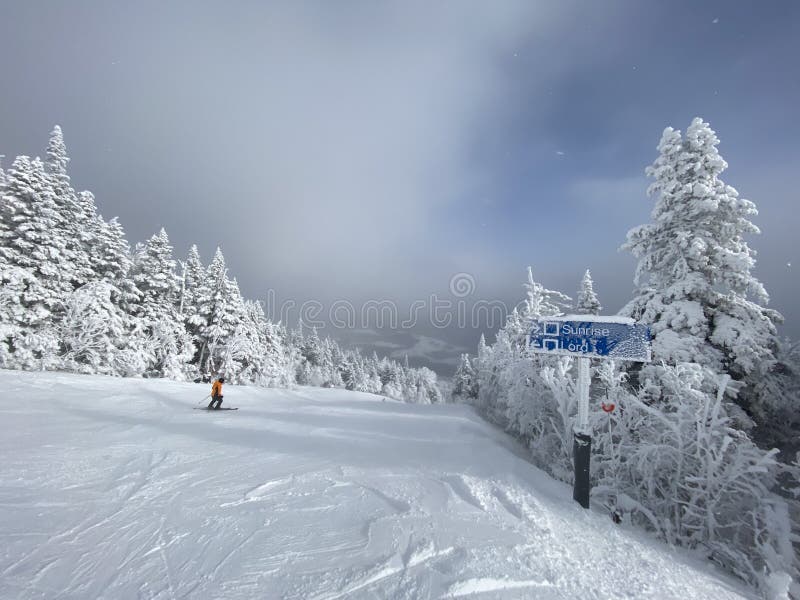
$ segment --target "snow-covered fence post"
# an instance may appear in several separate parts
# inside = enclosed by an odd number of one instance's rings
[[[575,356],[578,368],[576,385],[577,417],[573,427],[573,444],[574,478],[573,498],[585,508],[589,508],[590,486],[591,430],[588,419],[590,383],[590,358],[614,359],[649,363],[651,356],[649,328],[635,323],[632,319],[623,317],[604,317],[591,314],[542,318],[533,322],[529,338],[529,346],[533,352],[543,354]]]

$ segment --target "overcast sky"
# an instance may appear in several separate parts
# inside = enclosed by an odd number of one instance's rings
[[[317,300],[328,310],[334,301],[394,300],[404,316],[416,299],[519,301],[528,264],[542,283],[573,295],[585,268],[591,268],[605,312],[612,315],[631,297],[634,260],[618,251],[627,230],[650,219],[644,168],[655,159],[657,142],[666,125],[684,130],[695,115],[709,121],[721,139],[720,151],[731,167],[722,177],[760,207],[756,222],[764,234],[749,240],[758,253],[757,273],[773,297],[771,304],[788,318],[784,333],[800,336],[798,231],[800,214],[795,178],[800,162],[800,2],[752,2],[610,2],[221,2],[4,1],[0,5],[0,151],[7,167],[16,154],[42,155],[53,124],[64,128],[74,187],[93,190],[103,216],[119,216],[131,241],[143,240],[164,225],[181,257],[193,242],[207,261],[218,244],[247,296],[278,302]],[[477,328],[434,328],[424,319],[415,329],[397,332],[325,332],[400,356],[407,351],[443,371],[460,349],[475,351]],[[449,282],[456,273],[468,273],[474,285],[463,298],[452,295]]]

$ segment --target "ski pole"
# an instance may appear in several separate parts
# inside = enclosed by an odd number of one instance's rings
[[[209,394],[204,397],[204,398],[197,402],[199,403],[196,404],[201,404],[204,400],[208,399],[211,395],[212,394]]]

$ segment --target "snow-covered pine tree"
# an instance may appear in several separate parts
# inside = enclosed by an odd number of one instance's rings
[[[68,297],[65,306],[65,313],[58,326],[59,337],[64,347],[61,368],[68,370],[91,374],[123,375],[130,373],[130,365],[123,365],[130,357],[123,352],[129,340],[129,315],[125,314],[113,300],[120,295],[109,280],[102,279],[87,284],[79,288]],[[133,371],[141,371],[134,366]]]
[[[568,391],[574,383],[572,370],[573,359],[566,357],[550,357],[531,353],[528,347],[528,335],[534,322],[547,317],[561,316],[573,304],[570,297],[557,291],[548,289],[534,279],[532,269],[528,266],[528,280],[524,285],[526,298],[517,324],[512,317],[498,336],[492,356],[504,367],[498,371],[498,383],[502,392],[498,397],[505,406],[504,414],[507,429],[526,441],[537,462],[562,481],[571,481],[571,464],[569,459],[573,440],[563,432],[569,432],[572,426],[573,398]]]
[[[530,354],[527,345],[527,337],[533,321],[546,317],[561,315],[571,301],[569,297],[559,292],[548,289],[533,279],[532,269],[528,266],[527,281],[524,285],[526,296],[520,310],[514,309],[509,316],[505,325],[497,334],[495,343],[489,348],[485,346],[485,340],[480,343],[477,360],[478,398],[476,405],[486,417],[513,434],[526,441],[533,452],[541,451],[542,456],[553,450],[555,444],[548,442],[544,445],[543,433],[551,427],[552,419],[561,417],[556,412],[556,404],[551,395],[552,386],[546,385],[542,378],[542,368],[553,365],[556,359]],[[553,372],[551,379],[557,377],[569,377],[571,358],[563,361],[563,367]]]
[[[459,364],[453,377],[453,384],[452,393],[456,401],[466,401],[468,402],[477,397],[476,375],[473,368],[468,354],[465,353],[460,356]]]
[[[756,207],[720,178],[727,165],[718,152],[719,139],[708,124],[696,117],[683,136],[672,128],[665,129],[658,147],[659,157],[645,172],[654,179],[647,192],[658,197],[652,213],[653,222],[631,230],[623,247],[639,259],[636,273],[637,295],[622,312],[650,325],[654,334],[653,351],[655,362],[664,361],[668,364],[691,362],[702,365],[715,374],[728,373],[738,385],[731,386],[730,392],[743,385],[750,388],[739,394],[738,401],[753,414],[760,400],[752,389],[775,363],[776,335],[775,324],[781,320],[780,314],[759,304],[769,301],[765,289],[752,273],[756,258],[743,237],[760,232],[749,219],[757,214]]]
[[[550,290],[534,280],[531,266],[527,267],[527,281],[524,285],[526,295],[520,315],[519,327],[523,335],[527,335],[530,330],[532,322],[543,317],[562,315],[565,309],[571,305],[571,298],[563,293],[554,290]]]
[[[782,319],[778,313],[761,306],[769,300],[763,287],[753,275],[755,255],[743,237],[759,231],[748,219],[757,213],[754,203],[740,198],[737,191],[719,178],[727,165],[717,151],[718,139],[707,123],[695,118],[683,136],[671,128],[665,129],[659,147],[659,157],[646,172],[654,181],[648,192],[657,195],[651,223],[631,230],[625,247],[639,260],[636,277],[637,296],[622,312],[652,325],[654,364],[644,367],[638,377],[643,389],[619,401],[626,424],[619,429],[618,454],[627,458],[621,475],[615,477],[623,489],[622,504],[671,541],[690,546],[702,545],[719,562],[748,580],[762,580],[771,574],[798,573],[796,556],[793,560],[786,519],[778,516],[783,501],[769,493],[776,480],[775,452],[758,449],[741,429],[752,424],[737,406],[722,398],[736,394],[736,400],[763,428],[773,428],[772,419],[786,411],[775,410],[773,381],[779,350],[774,325]]]
[[[198,365],[202,373],[216,374],[222,366],[228,340],[235,332],[242,318],[241,308],[243,305],[238,290],[227,277],[227,269],[222,251],[218,247],[214,257],[208,268],[202,285],[199,289],[197,302],[199,322],[198,340],[200,347]]]
[[[426,367],[421,367],[416,369],[418,380],[418,385],[425,403],[433,404],[442,402],[442,396],[437,384],[437,376],[432,370]]]
[[[81,243],[77,259],[86,263],[77,267],[77,277],[86,282],[101,278],[100,267],[97,257],[100,247],[101,239],[104,234],[103,229],[105,224],[97,211],[94,194],[88,191],[83,191],[77,194],[76,200],[78,208],[78,213],[83,221],[78,226],[77,238]]]
[[[180,381],[195,379],[197,371],[191,363],[195,354],[195,347],[191,336],[179,320],[172,318],[164,318],[154,323],[152,328],[151,335],[154,356],[153,367],[150,372],[154,375]]]
[[[247,304],[241,295],[237,280],[234,278],[228,282],[229,293],[228,300],[233,326],[231,333],[224,338],[224,342],[218,346],[215,354],[220,357],[215,363],[215,370],[235,382],[254,382],[250,377],[261,378],[263,348],[257,322],[248,318],[248,311]]]
[[[380,362],[379,367],[379,374],[381,382],[381,393],[391,398],[400,398],[402,393],[402,388],[400,384],[400,377],[398,371],[398,366],[396,362],[384,357]]]
[[[49,296],[48,290],[43,290],[38,280],[29,270],[0,263],[0,368],[16,368],[28,370],[38,370],[57,366],[58,340],[52,324],[51,313],[43,299]]]
[[[7,175],[7,181],[0,210],[0,220],[3,224],[0,248],[0,260],[3,264],[27,269],[38,279],[43,290],[49,292],[42,300],[50,310],[54,310],[72,290],[70,271],[72,266],[66,259],[65,242],[60,233],[58,212],[54,193],[44,169],[43,163],[38,159],[31,160],[25,156],[19,156],[14,162]]]
[[[57,363],[58,341],[53,329],[55,318],[62,310],[64,299],[71,289],[63,274],[70,272],[64,261],[63,240],[52,234],[57,216],[53,193],[45,174],[43,164],[38,159],[31,161],[28,157],[20,156],[15,160],[0,189],[0,274],[2,280],[2,293],[0,297],[0,317],[2,324],[0,360],[4,366],[28,369],[51,368]]]
[[[129,275],[132,266],[131,251],[123,229],[117,218],[107,222],[100,218],[101,223],[98,229],[98,238],[96,242],[92,260],[97,277],[114,281],[118,280]]]
[[[267,353],[266,366],[270,386],[279,387],[287,387],[295,382],[295,367],[297,350],[291,346],[286,328],[280,323],[273,323],[267,320],[265,324],[266,346]]]
[[[297,327],[289,331],[289,336],[288,341],[291,346],[299,349],[302,346],[304,338],[303,326],[302,319],[298,319]]]
[[[114,286],[115,302],[127,313],[132,315],[140,303],[142,295],[134,283],[132,270],[133,264],[130,247],[121,224],[116,217],[107,222],[98,216],[97,236],[93,243],[92,260],[94,270],[97,277],[108,280]]]
[[[313,327],[310,335],[305,336],[302,351],[304,357],[308,360],[311,365],[317,367],[322,364],[322,344],[317,331],[316,327]]]
[[[139,321],[144,331],[151,336],[154,346],[154,361],[149,370],[150,374],[157,376],[167,376],[180,379],[193,376],[188,364],[194,354],[194,348],[177,311],[178,285],[171,245],[166,231],[162,228],[159,232],[151,237],[137,253],[133,267],[132,278],[140,295],[139,301],[134,310],[134,314]]]
[[[505,390],[506,418],[511,429],[528,440],[532,451],[541,450],[541,439],[537,439],[537,433],[547,429],[542,423],[544,419],[557,420],[564,416],[557,398],[551,397],[547,392],[553,390],[553,379],[566,378],[563,382],[557,380],[555,384],[565,388],[572,383],[571,367],[572,359],[567,358],[559,359],[531,354],[528,348],[528,335],[534,321],[551,316],[561,316],[573,301],[563,293],[548,289],[533,279],[532,268],[528,267],[528,282],[524,285],[526,296],[518,326],[511,318],[504,333],[509,339],[499,347],[503,351],[493,354],[507,364],[500,378],[501,386]],[[551,368],[549,383],[541,379],[547,367]],[[571,423],[561,427],[569,427]],[[498,341],[503,341],[500,335]],[[558,368],[553,368],[557,362]]]
[[[5,155],[0,155],[0,202],[4,202],[3,198],[5,194],[6,184],[6,177],[5,172],[2,166],[2,161]],[[7,231],[7,227],[4,223],[3,219],[0,217],[0,241],[4,240],[6,236],[3,231]],[[2,209],[0,209],[0,214],[2,213]]]
[[[193,319],[198,313],[198,301],[199,291],[206,276],[206,270],[202,263],[197,246],[193,244],[190,248],[187,259],[183,264],[182,280],[180,286],[179,309],[184,319],[191,328]]]
[[[71,265],[72,286],[76,288],[94,279],[90,254],[96,224],[95,219],[94,197],[85,191],[83,197],[79,197],[71,185],[67,169],[69,160],[61,128],[57,124],[51,133],[47,149],[46,169],[54,195],[57,212],[56,224],[58,236],[64,240],[64,250],[65,258]]]
[[[200,332],[207,324],[205,316],[201,315],[201,299],[203,295],[203,289],[207,275],[206,269],[203,265],[196,245],[191,245],[187,259],[182,264],[182,270],[178,302],[179,317],[183,322],[187,331],[191,337],[197,352],[192,361],[199,369],[201,360],[200,354],[205,352],[205,345]]]
[[[5,172],[2,165],[2,161],[5,155],[0,155],[0,202],[2,202],[6,187],[7,181]],[[0,219],[0,241],[4,238],[3,229],[4,227],[2,219]]]
[[[71,265],[68,261],[63,238],[59,235],[58,214],[53,192],[42,162],[38,159],[31,160],[25,156],[19,156],[14,162],[7,175],[0,205],[0,269],[3,273],[4,299],[5,307],[0,311],[17,317],[7,324],[4,340],[9,366],[28,369],[43,369],[56,367],[59,346],[54,327],[63,312],[64,302],[71,290]]]
[[[141,297],[136,315],[146,322],[155,322],[165,317],[175,320],[177,313],[176,309],[178,289],[178,281],[175,271],[176,264],[172,254],[173,250],[166,231],[162,228],[159,232],[151,237],[136,256],[133,272],[133,279],[138,289],[141,293]]]
[[[370,393],[379,394],[382,390],[382,383],[379,370],[380,361],[375,351],[373,354],[366,362],[366,370],[368,381],[368,390]]]
[[[357,377],[355,361],[351,353],[348,352],[344,354],[340,367],[340,371],[342,380],[346,389],[351,390],[355,390],[357,385]]]
[[[0,243],[5,244],[10,235],[10,231],[11,221],[4,216],[5,212],[4,208],[0,205]],[[0,204],[5,204],[6,202],[5,196],[6,194],[7,181],[5,173],[2,167],[2,160],[5,156],[0,154]],[[2,253],[0,253],[0,266],[7,264],[6,259],[4,258]]]
[[[481,333],[478,344],[476,356],[473,362],[473,367],[476,377],[475,385],[478,386],[477,392],[479,392],[480,381],[489,377],[487,372],[490,367],[491,357],[491,348],[486,344],[485,335]]]
[[[57,194],[65,194],[70,187],[70,179],[67,173],[67,166],[70,160],[67,153],[62,131],[59,125],[56,125],[50,135],[49,142],[47,148],[47,170],[51,177],[53,186]]]
[[[318,367],[319,385],[326,387],[334,387],[333,380],[335,379],[336,367],[333,363],[333,347],[334,342],[328,338],[321,339],[319,363]]]
[[[356,351],[347,352],[347,358],[345,362],[346,367],[342,374],[342,378],[345,384],[346,389],[354,391],[366,391],[366,375],[360,352]]]
[[[344,387],[344,382],[342,379],[340,366],[342,362],[342,351],[338,344],[333,340],[329,338],[325,338],[323,345],[323,353],[326,369],[325,376],[326,378],[321,385],[328,387]]]
[[[247,352],[240,360],[240,370],[239,377],[242,381],[262,386],[270,386],[277,376],[276,369],[278,362],[278,349],[270,346],[270,341],[267,335],[267,322],[261,305],[254,301],[245,301],[243,321],[237,329],[234,337],[235,343],[243,338]]]
[[[578,292],[574,311],[578,314],[588,314],[599,315],[602,307],[596,294],[593,288],[593,281],[589,269],[587,269],[582,279],[580,288]]]

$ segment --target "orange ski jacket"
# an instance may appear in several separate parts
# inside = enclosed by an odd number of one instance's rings
[[[222,396],[222,386],[223,384],[218,380],[217,380],[212,384],[212,388],[211,395],[213,397]]]

